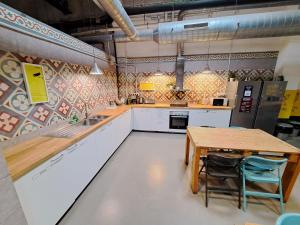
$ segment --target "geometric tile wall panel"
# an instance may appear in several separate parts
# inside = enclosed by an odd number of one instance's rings
[[[79,116],[82,116],[84,112],[84,104],[87,104],[91,112],[94,109],[103,107],[108,104],[108,101],[116,99],[118,91],[117,86],[117,78],[114,68],[104,71],[104,75],[99,77],[89,75],[90,66],[73,64],[51,59],[44,59],[32,56],[4,51],[0,50],[0,141],[8,140],[10,138],[31,132],[42,127],[50,125],[67,119],[75,113]],[[31,105],[29,102],[23,78],[21,66],[22,62],[38,64],[42,65],[45,73],[45,78],[49,96],[49,102],[40,104]]]
[[[48,107],[44,104],[36,104],[30,114],[28,118],[33,121],[41,125],[46,126],[47,123],[51,116],[53,112],[53,110]]]
[[[233,72],[238,80],[243,80],[247,78],[253,80],[261,79],[266,80],[270,80],[273,78],[278,52],[259,52],[253,53],[236,53],[232,54],[230,67],[228,61],[229,54],[211,54],[209,64],[214,73],[209,75],[200,73],[207,64],[208,55],[202,55],[186,56],[184,82],[184,88],[190,90],[185,93],[177,96],[169,88],[170,84],[174,84],[176,79],[175,70],[175,63],[176,57],[171,56],[159,58],[160,62],[160,68],[164,73],[160,76],[155,76],[154,73],[157,70],[158,57],[151,57],[129,58],[127,60],[130,64],[132,68],[142,72],[127,71],[127,76],[125,70],[121,69],[118,81],[119,93],[119,97],[124,97],[128,94],[136,92],[140,92],[135,86],[141,82],[153,82],[155,85],[155,92],[146,92],[140,93],[145,97],[152,97],[158,102],[168,102],[179,98],[196,103],[206,103],[208,98],[216,96],[225,92],[228,76],[228,65],[231,72]],[[125,64],[125,58],[118,58],[119,64]]]
[[[0,106],[0,135],[5,136],[8,138],[14,137],[13,136],[14,134],[21,125],[25,118],[23,117],[25,116],[20,115],[13,111],[9,109],[4,107],[5,106]]]

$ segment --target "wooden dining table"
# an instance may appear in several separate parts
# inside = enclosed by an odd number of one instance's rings
[[[196,194],[199,189],[199,165],[200,157],[205,157],[211,151],[215,151],[220,149],[239,150],[244,156],[248,156],[254,153],[259,153],[257,154],[279,157],[286,157],[288,160],[287,164],[283,173],[282,180],[284,196],[284,202],[288,201],[292,190],[300,171],[300,150],[297,148],[259,129],[229,128],[215,128],[193,127],[188,127],[186,136],[185,157],[185,164],[188,165],[190,157],[189,155],[190,151],[190,145],[192,145],[194,150],[192,158],[191,173],[192,171],[191,184],[192,192]]]

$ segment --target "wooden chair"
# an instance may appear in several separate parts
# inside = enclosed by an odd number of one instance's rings
[[[206,207],[208,207],[208,191],[227,193],[234,193],[238,192],[239,199],[238,207],[241,208],[241,178],[240,163],[242,159],[241,155],[238,157],[233,157],[229,154],[222,154],[214,153],[209,155],[203,159],[204,163],[203,167],[201,168],[200,172],[202,172],[205,167],[205,189]],[[236,188],[232,188],[217,186],[208,186],[208,177],[220,180],[232,179],[236,181],[239,186]]]

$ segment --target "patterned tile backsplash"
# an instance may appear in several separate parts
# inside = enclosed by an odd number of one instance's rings
[[[117,79],[114,68],[106,71],[104,75],[99,77],[89,75],[90,66],[77,65],[59,61],[39,58],[0,50],[0,141],[11,139],[13,137],[28,133],[63,120],[65,120],[75,113],[80,117],[84,111],[84,105],[87,104],[90,111],[104,107],[109,101],[117,99]],[[30,105],[24,83],[21,66],[21,62],[25,62],[43,65],[49,97],[49,102],[44,104]]]
[[[144,92],[143,96],[153,98],[158,102],[168,102],[180,98],[192,102],[203,102],[209,98],[225,91],[228,76],[227,71],[228,54],[220,54],[210,55],[210,65],[215,74],[204,74],[198,73],[206,66],[207,55],[187,56],[184,80],[184,88],[190,90],[177,96],[170,90],[169,85],[175,83],[174,61],[176,57],[160,57],[161,70],[165,73],[161,76],[155,76],[154,73],[157,67],[157,57],[143,58],[127,58],[128,68],[134,69],[125,73],[121,68],[118,80],[114,68],[107,70],[103,76],[98,77],[89,75],[90,66],[72,64],[55,60],[39,58],[0,50],[0,142],[23,134],[27,134],[40,128],[46,127],[69,118],[74,114],[82,116],[85,111],[85,103],[92,110],[104,107],[109,101],[117,98],[119,87],[119,97],[126,97],[137,90],[136,88],[140,82],[154,82],[156,92]],[[250,78],[255,79],[272,79],[277,58],[278,52],[266,52],[264,53],[240,53],[232,55],[231,71],[235,73],[238,79]],[[22,62],[34,63],[43,65],[49,97],[49,103],[32,105],[29,102],[24,84],[21,66]],[[120,64],[124,63],[124,59],[120,58]]]
[[[120,72],[119,81],[119,96],[124,98],[128,94],[136,92],[140,92],[137,85],[141,82],[150,82],[155,84],[155,92],[142,92],[143,96],[154,98],[156,102],[169,102],[179,98],[190,102],[199,103],[206,103],[208,98],[216,96],[225,92],[228,76],[228,60],[229,54],[213,54],[209,56],[210,60],[210,66],[214,73],[212,74],[203,74],[200,72],[205,68],[208,57],[207,55],[202,55],[186,56],[184,82],[184,88],[190,90],[184,93],[177,94],[171,91],[169,87],[170,84],[175,84],[176,76],[174,71],[176,58],[171,56],[165,57],[160,57],[160,68],[164,73],[160,76],[153,75],[157,68],[157,57],[139,58],[128,58],[127,75],[124,70]],[[246,78],[253,79],[258,79],[269,80],[273,78],[278,52],[260,52],[256,53],[238,53],[232,54],[231,61],[230,71],[234,73],[237,79],[242,80]],[[125,59],[120,57],[118,60],[120,64],[125,64]],[[136,71],[143,71],[141,72],[134,72]]]

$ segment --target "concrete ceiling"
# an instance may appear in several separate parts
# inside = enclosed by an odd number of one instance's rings
[[[76,24],[76,28],[85,27],[89,27],[91,23],[95,25],[100,22],[100,17],[105,16],[105,12],[101,11],[93,2],[92,0],[27,0],[2,0],[3,3],[47,24],[55,27],[67,33],[71,33]]]

